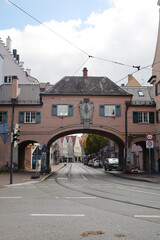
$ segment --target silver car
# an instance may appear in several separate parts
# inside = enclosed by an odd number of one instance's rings
[[[107,158],[104,163],[104,169],[107,170],[112,171],[110,170],[116,169],[117,169],[117,168],[119,165],[119,159],[117,158]]]

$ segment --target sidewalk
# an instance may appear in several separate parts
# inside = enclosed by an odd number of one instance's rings
[[[107,172],[117,177],[125,178],[127,179],[140,181],[144,181],[153,183],[157,183],[160,184],[160,173],[153,173],[149,174],[148,172],[144,172],[132,173],[127,173],[115,171],[109,171],[111,172]]]
[[[60,164],[58,165],[53,165],[50,174],[45,174],[39,175],[39,178],[31,178],[31,177],[36,175],[36,173],[34,172],[13,172],[12,184],[10,184],[10,173],[1,173],[0,176],[0,187],[6,186],[7,185],[12,186],[14,184],[23,184],[28,183],[39,182],[44,180],[52,174],[56,172],[62,168],[63,168],[64,164]]]

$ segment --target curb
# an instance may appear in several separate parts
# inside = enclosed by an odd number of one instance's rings
[[[116,177],[122,178],[135,181],[149,182],[152,183],[160,184],[160,181],[156,180],[158,181],[153,181],[148,179],[140,178],[134,178],[127,176],[129,177],[125,176],[122,175],[122,174],[108,173]]]
[[[38,181],[33,181],[21,183],[17,183],[8,185],[4,185],[0,186],[0,188],[7,188],[11,187],[18,186],[26,185],[39,183],[44,181],[52,175],[56,174],[56,173],[64,167],[66,166],[64,165],[58,169],[55,171],[54,171],[47,175],[45,177]]]

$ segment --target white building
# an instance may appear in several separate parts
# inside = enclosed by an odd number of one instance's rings
[[[23,65],[25,64],[22,62],[20,62],[20,57],[18,53],[17,55],[17,50],[15,49],[14,48],[12,52],[12,41],[9,36],[8,37],[6,40],[6,44],[5,45],[1,39],[0,40],[0,85],[12,83],[12,78],[13,76],[17,76],[19,80],[19,84],[34,84],[38,83],[38,80],[35,78],[31,76],[31,70],[29,69],[24,70]]]

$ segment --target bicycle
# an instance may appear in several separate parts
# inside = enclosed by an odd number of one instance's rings
[[[6,164],[1,167],[1,171],[4,172],[9,172],[10,170],[10,166],[8,162]],[[12,164],[13,171],[16,171],[17,169],[17,164],[15,163]]]

